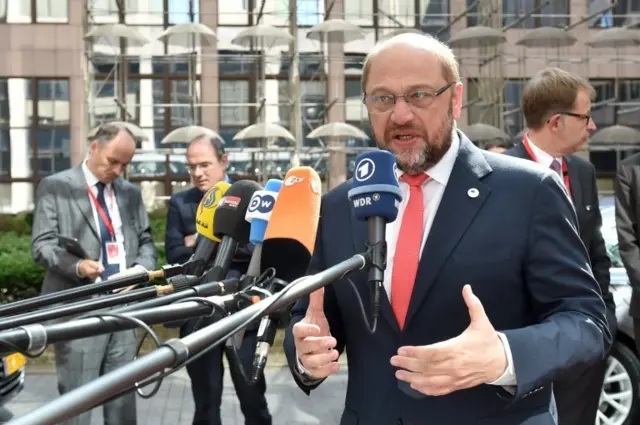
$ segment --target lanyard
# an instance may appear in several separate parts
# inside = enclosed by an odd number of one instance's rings
[[[115,234],[113,225],[108,215],[98,201],[95,194],[93,192],[90,187],[87,187],[89,196],[94,204],[99,215],[108,231],[112,241],[115,241]],[[113,210],[114,198],[114,194],[111,190],[110,203]]]
[[[564,180],[564,184],[571,197],[571,191],[569,175],[566,160],[563,158],[561,162],[562,166],[561,170],[563,179]],[[538,162],[537,157],[530,146],[530,142],[526,133],[525,133],[523,137],[523,144],[529,156],[534,162]]]

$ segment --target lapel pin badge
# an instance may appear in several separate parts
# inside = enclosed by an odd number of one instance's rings
[[[476,198],[479,196],[479,192],[478,189],[474,188],[472,188],[468,190],[467,195],[471,198]]]

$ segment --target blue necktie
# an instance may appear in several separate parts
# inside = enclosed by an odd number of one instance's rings
[[[107,243],[116,241],[114,236],[113,241],[107,225],[104,221],[101,214],[98,214],[100,229],[99,228],[100,233],[102,252],[102,260],[104,271],[101,276],[102,280],[106,280],[110,276],[120,272],[120,268],[119,264],[109,264],[107,252]],[[105,199],[105,184],[99,181],[96,185],[98,191],[97,200],[111,224],[113,223],[110,216]],[[112,225],[112,229],[115,230]]]

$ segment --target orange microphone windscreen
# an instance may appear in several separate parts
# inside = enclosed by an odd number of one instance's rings
[[[315,245],[320,212],[321,194],[321,180],[316,171],[310,167],[296,167],[289,170],[283,180],[282,186],[272,212],[265,234],[262,251],[261,266],[262,271],[271,267],[275,268],[277,277],[289,282],[305,275],[313,253]]]
[[[197,234],[213,241],[220,242],[220,238],[214,237],[214,222],[215,212],[218,205],[225,193],[231,185],[228,182],[222,181],[212,187],[203,197],[198,207],[196,215],[196,228]]]

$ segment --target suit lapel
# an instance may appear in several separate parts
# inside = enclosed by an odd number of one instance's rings
[[[350,216],[351,232],[353,236],[354,252],[361,253],[366,249],[366,245],[368,241],[368,223],[356,219],[351,206],[349,206]],[[397,333],[401,333],[396,319],[391,307],[387,293],[386,292],[380,295],[380,307],[381,315]],[[367,278],[366,283],[368,288],[369,283]]]
[[[423,250],[406,320],[407,326],[416,313],[445,263],[490,194],[491,188],[482,182],[482,178],[491,172],[491,168],[481,151],[472,144],[463,134],[459,132],[461,141],[458,155]]]
[[[74,170],[75,172],[69,177],[72,197],[78,208],[81,212],[99,242],[100,240],[99,233],[94,218],[92,205],[88,193],[88,189],[85,177],[83,172],[81,166],[77,166]]]

